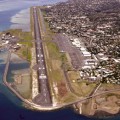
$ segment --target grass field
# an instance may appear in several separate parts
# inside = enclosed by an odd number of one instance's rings
[[[45,30],[46,31],[42,31],[42,33],[44,32],[44,36],[42,36],[42,40],[44,40],[44,48],[46,63],[47,67],[47,71],[49,79],[49,82],[51,90],[51,94],[53,94],[58,103],[69,102],[74,101],[74,99],[76,99],[70,91],[68,91],[66,84],[64,73],[62,68],[62,64],[66,62],[67,60],[66,54],[62,53],[60,53],[58,46],[53,41],[53,37],[57,34],[53,32],[52,32],[49,27],[48,23],[45,20],[44,22],[45,26]],[[56,85],[58,90],[58,92],[56,95],[56,91],[54,85]],[[41,21],[40,22],[41,24]]]
[[[77,93],[81,96],[84,96],[82,97],[87,96],[92,92],[92,90],[95,88],[96,84],[94,83],[90,83],[84,80],[85,81],[81,80],[81,79],[78,71],[70,71],[68,72],[69,80],[73,88],[76,92]]]
[[[17,37],[18,37],[19,41],[18,43],[22,45],[21,48],[22,49],[19,49],[16,53],[23,58],[29,61],[31,61],[31,54],[32,42],[33,38],[31,32],[24,32],[20,29],[11,29],[4,32],[9,32],[13,35]]]

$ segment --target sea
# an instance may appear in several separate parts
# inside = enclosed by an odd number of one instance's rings
[[[117,115],[113,117],[103,118],[89,118],[76,113],[73,109],[69,107],[58,110],[53,111],[49,112],[36,111],[27,109],[24,107],[22,101],[15,96],[3,83],[3,75],[5,67],[6,60],[8,52],[7,51],[4,51],[0,52],[0,120],[120,120],[120,115]],[[29,25],[30,23],[28,17],[29,19],[29,7],[33,5],[40,5],[45,4],[44,1],[48,2],[46,1],[48,0],[28,0],[30,1],[24,0],[0,0],[0,31],[3,31],[8,29],[19,28],[23,29],[24,31],[28,31],[30,30]],[[27,68],[29,67],[29,63],[23,60],[22,64],[19,65],[19,63],[13,64],[11,63],[7,78],[9,80],[11,80],[12,73],[11,70],[16,70],[20,69]],[[49,0],[47,1],[51,2]]]

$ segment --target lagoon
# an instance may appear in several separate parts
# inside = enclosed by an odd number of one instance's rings
[[[8,54],[7,51],[0,53],[0,109],[1,113],[0,120],[33,120],[93,120],[75,113],[72,108],[67,108],[50,112],[42,112],[29,110],[23,107],[22,105],[22,101],[17,98],[3,83],[2,76],[5,68],[5,64],[7,57]],[[8,80],[12,80],[12,78],[11,78],[13,75],[11,71],[12,71],[29,68],[29,64],[28,62],[17,57],[16,59],[20,59],[20,62],[11,62],[10,65],[10,69],[9,69],[7,78]],[[14,55],[13,57],[15,57]]]

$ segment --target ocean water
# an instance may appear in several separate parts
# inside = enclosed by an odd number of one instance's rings
[[[17,28],[22,29],[26,31],[29,31],[30,29],[30,23],[29,16],[30,18],[29,13],[29,8],[32,6],[40,5],[40,4],[39,0],[32,1],[26,0],[2,0],[2,1],[0,0],[0,31],[4,31],[4,30]]]
[[[23,107],[22,105],[22,101],[13,94],[3,83],[2,77],[4,72],[6,59],[8,54],[6,50],[5,52],[0,52],[0,120],[99,120],[101,119],[95,118],[88,118],[84,116],[80,115],[76,113],[75,112],[72,108],[66,108],[50,112],[41,112],[29,110]],[[16,70],[27,68],[29,67],[29,63],[27,61],[23,60],[21,61],[20,59],[20,62],[11,62],[10,65],[10,69],[9,69],[7,78],[8,80],[12,80],[11,76],[13,75],[11,71]],[[105,119],[102,118],[101,120],[116,120],[120,120],[120,116],[119,115],[117,116]],[[17,59],[19,59],[15,56],[14,55],[14,60]]]
[[[77,114],[70,108],[63,109],[55,111],[49,112],[40,112],[29,110],[23,107],[22,105],[22,101],[21,101],[6,87],[3,83],[2,77],[5,67],[5,63],[7,56],[8,53],[7,52],[4,52],[0,53],[0,114],[0,120],[92,120],[90,119],[85,117]],[[27,68],[29,67],[29,63],[24,60],[22,61],[24,62],[16,63],[11,62],[10,67],[8,74],[7,79],[13,79],[11,78],[12,74],[11,70],[16,70],[20,69]]]
[[[28,8],[23,10],[22,10],[13,16],[11,18],[10,23],[11,21],[10,29],[17,29],[18,28],[23,30],[24,31],[30,31],[30,9]]]
[[[94,119],[95,118],[88,118],[84,116],[78,114],[74,112],[74,110],[70,108],[65,108],[63,109],[50,112],[40,112],[29,110],[23,107],[22,105],[22,101],[17,98],[3,83],[2,76],[3,78],[3,74],[5,67],[5,63],[7,56],[7,52],[0,52],[0,120],[98,120],[98,118]],[[22,23],[25,25],[25,23],[23,23],[23,19],[25,19],[24,15],[26,15],[27,14],[29,18],[29,16],[27,12],[28,8],[33,5],[39,5],[50,2],[50,0],[38,0],[40,1],[34,0],[29,1],[27,0],[0,0],[0,31],[7,30],[5,29],[20,27],[21,29]],[[12,80],[11,76],[12,76],[11,70],[21,69],[25,67],[25,68],[29,67],[29,63],[25,62],[17,64],[10,64],[10,67],[7,78],[8,80]],[[117,115],[117,116],[109,118],[103,119],[103,118],[100,120],[120,120],[120,115]],[[22,29],[27,30],[29,30],[29,28],[25,28],[29,25],[26,25],[26,27]],[[55,2],[58,0],[51,0],[52,2],[55,1]],[[25,22],[27,21],[26,19]]]
[[[29,24],[30,26],[29,22],[30,24],[29,17],[29,7],[33,6],[37,6],[41,5],[54,3],[62,1],[67,1],[65,0],[0,0],[0,31],[6,30],[9,29],[19,28],[24,30],[25,31],[29,31],[30,29]]]

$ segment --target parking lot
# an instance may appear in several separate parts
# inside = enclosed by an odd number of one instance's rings
[[[59,34],[55,36],[54,40],[55,42],[58,46],[60,50],[60,52],[67,52],[69,55],[71,59],[71,63],[72,63],[74,69],[79,69],[83,66],[84,62],[83,59],[84,61],[84,56],[83,55],[80,51],[79,49],[72,45],[72,43],[67,35]]]

